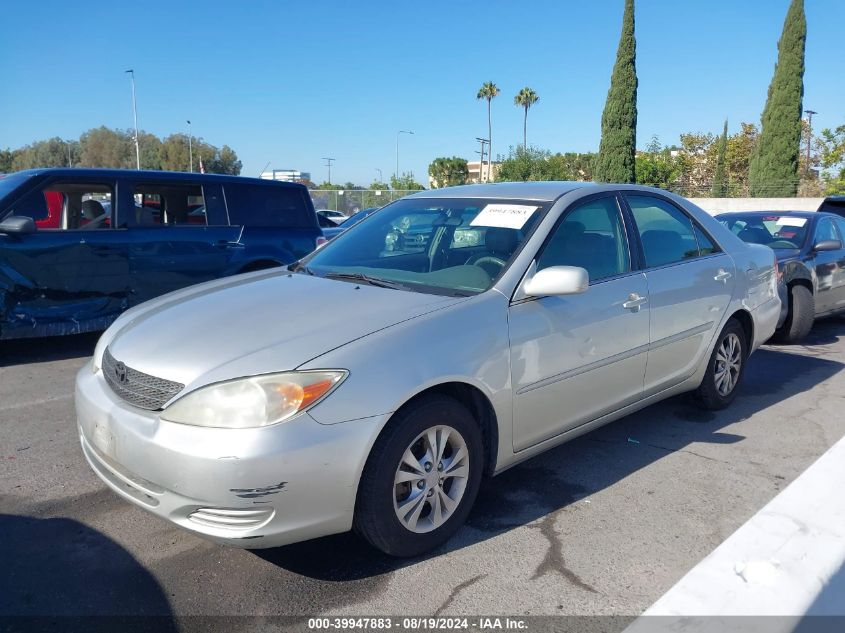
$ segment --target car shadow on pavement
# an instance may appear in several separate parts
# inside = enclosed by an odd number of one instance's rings
[[[0,559],[3,569],[0,575],[0,620],[12,630],[133,630],[141,625],[153,627],[147,630],[177,631],[169,601],[156,579],[124,548],[98,531],[70,518],[40,518],[0,513]]]
[[[613,484],[656,461],[679,451],[707,460],[722,461],[707,455],[706,444],[734,444],[744,441],[744,436],[722,430],[786,399],[809,390],[842,370],[845,364],[824,358],[814,353],[820,347],[845,337],[845,320],[819,321],[802,346],[767,346],[757,351],[750,360],[739,396],[727,410],[715,412],[699,409],[686,394],[663,401],[550,450],[483,483],[466,525],[444,546],[422,557],[411,559],[396,559],[382,554],[351,533],[327,537],[279,548],[252,551],[255,555],[284,569],[311,578],[330,581],[351,581],[376,576],[471,545],[509,530],[538,522],[541,530],[546,528],[544,521],[558,511]]]
[[[98,339],[102,332],[29,339],[15,339],[0,341],[0,367],[40,362],[47,362],[92,356]]]

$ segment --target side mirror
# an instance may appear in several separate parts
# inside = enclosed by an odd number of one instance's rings
[[[527,296],[551,296],[577,294],[585,292],[589,285],[589,276],[587,271],[583,268],[571,266],[553,266],[540,270],[524,283],[523,290]]]
[[[839,250],[843,247],[839,240],[822,240],[814,244],[813,250],[816,252],[821,252]]]
[[[31,234],[36,232],[36,226],[35,222],[32,218],[25,216],[11,216],[0,223],[0,233],[3,233],[13,235],[22,235]]]

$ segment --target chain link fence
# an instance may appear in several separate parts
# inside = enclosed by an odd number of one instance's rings
[[[418,191],[410,190],[323,190],[312,189],[309,190],[315,209],[325,209],[338,211],[348,216],[362,209],[373,207],[380,207]]]

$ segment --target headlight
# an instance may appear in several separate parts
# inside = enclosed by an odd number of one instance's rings
[[[249,428],[267,426],[282,422],[311,407],[325,397],[344,380],[348,373],[344,370],[321,370],[319,371],[291,372],[250,377],[212,385],[194,391],[177,400],[163,411],[160,416],[164,420],[197,426],[227,428]]]

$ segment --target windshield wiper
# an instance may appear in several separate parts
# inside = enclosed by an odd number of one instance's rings
[[[402,290],[408,289],[403,284],[359,273],[329,272],[324,275],[325,278],[359,282],[378,287]]]

